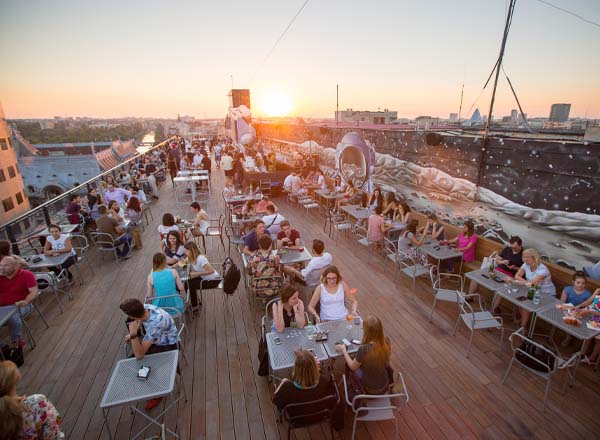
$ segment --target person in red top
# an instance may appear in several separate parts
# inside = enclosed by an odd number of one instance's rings
[[[22,318],[30,313],[33,308],[32,303],[38,293],[37,283],[34,274],[27,270],[20,269],[18,260],[10,256],[4,256],[0,262],[0,309],[16,306],[20,309],[20,313],[13,314],[6,323],[9,328],[9,335],[14,346],[23,346],[22,335]]]
[[[291,228],[290,221],[284,220],[280,223],[281,231],[277,235],[277,248],[287,247],[291,249],[297,249],[301,247],[300,234],[297,230]]]

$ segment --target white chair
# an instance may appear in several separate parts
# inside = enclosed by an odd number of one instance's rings
[[[119,265],[119,256],[117,252],[117,246],[115,245],[115,241],[111,235],[107,233],[95,232],[91,232],[90,235],[94,243],[98,246],[98,250],[101,252],[108,252],[114,254],[115,260]]]
[[[440,301],[458,304],[463,302],[472,297],[477,296],[476,294],[464,294],[464,281],[461,275],[453,274],[444,274],[445,280],[449,282],[453,280],[457,282],[458,289],[452,289],[447,286],[442,286],[442,281],[436,267],[434,266],[430,268],[430,277],[434,294],[434,299],[430,314],[427,321],[431,321],[433,316],[436,305]]]
[[[348,395],[347,379],[345,375],[342,376],[345,394],[346,403],[350,406],[354,414],[354,418],[351,439],[355,438],[357,422],[361,421],[370,422],[378,422],[388,420],[395,420],[395,438],[398,438],[398,414],[402,405],[396,403],[400,400],[406,405],[409,400],[408,392],[402,374],[398,372],[399,383],[397,385],[401,388],[396,391],[393,384],[389,387],[395,391],[387,394],[377,395],[361,394],[354,396],[349,402]]]
[[[352,230],[352,223],[346,219],[344,215],[336,213],[332,210],[330,210],[328,215],[329,217],[329,236],[332,240],[334,237],[336,232],[347,232]],[[336,243],[337,241],[337,235],[336,237]]]
[[[466,358],[469,357],[473,336],[476,330],[492,329],[497,329],[501,331],[500,340],[500,350],[502,350],[502,346],[504,330],[502,318],[492,315],[489,311],[485,311],[484,307],[481,303],[481,297],[477,294],[468,295],[473,298],[477,297],[479,305],[480,311],[474,311],[470,304],[464,300],[465,296],[462,296],[460,292],[455,291],[456,299],[459,309],[459,314],[454,329],[453,335],[455,335],[460,321],[462,320],[471,333],[469,340]]]
[[[70,298],[72,296],[67,292],[60,288],[60,284],[56,275],[52,272],[43,272],[41,273],[35,273],[36,282],[37,282],[40,295],[47,292],[47,291],[52,290],[52,294],[53,293],[61,313],[64,313],[59,295],[59,291],[60,292],[66,295]],[[46,284],[46,287],[40,289],[40,284]]]
[[[570,358],[566,360],[544,346],[534,341],[523,335],[524,329],[520,328],[519,330],[511,334],[509,339],[513,355],[503,378],[503,385],[506,381],[512,366],[515,361],[523,367],[524,369],[545,380],[546,382],[543,405],[543,411],[545,409],[552,378],[555,373],[560,370],[565,370],[572,379],[574,372],[572,375],[569,368],[576,366],[577,360],[581,353],[580,351],[573,353]],[[528,346],[529,350],[523,350],[524,344]],[[534,352],[537,356],[533,356]]]
[[[80,281],[80,285],[84,283],[78,266],[81,262],[85,260],[93,276],[94,274],[94,269],[88,257],[87,259],[87,254],[90,248],[90,246],[87,237],[84,235],[73,234],[69,237],[71,237],[72,248],[76,251],[76,265],[75,265]]]
[[[401,272],[407,276],[412,279],[412,288],[414,291],[415,284],[418,277],[429,275],[430,269],[429,265],[422,265],[421,263],[417,263],[411,256],[402,252],[398,250],[397,255],[398,264],[399,264]]]

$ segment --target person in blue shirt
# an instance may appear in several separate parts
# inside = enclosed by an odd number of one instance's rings
[[[586,288],[586,277],[584,271],[576,271],[573,276],[573,284],[564,288],[562,292],[560,300],[564,303],[571,303],[575,308],[579,306],[590,298],[593,294],[588,290]],[[569,344],[572,338],[568,334],[563,341],[561,346],[565,347]]]

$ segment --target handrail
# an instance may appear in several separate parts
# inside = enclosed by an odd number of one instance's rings
[[[63,193],[44,203],[31,209],[25,213],[0,226],[0,233],[10,229],[11,226],[39,213],[47,214],[47,208],[68,197],[72,194],[77,193],[83,189],[87,191],[88,185],[110,174],[123,167],[123,166],[136,160],[140,157],[168,143],[176,137],[173,136],[154,146],[149,147],[147,151],[143,153],[139,153],[116,166]]]

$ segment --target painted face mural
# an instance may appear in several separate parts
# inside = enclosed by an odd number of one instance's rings
[[[354,132],[350,132],[345,134],[336,149],[336,170],[341,175],[345,182],[352,181],[356,187],[368,191],[372,191],[373,185],[371,180],[375,159],[374,145],[368,143],[358,134]]]

